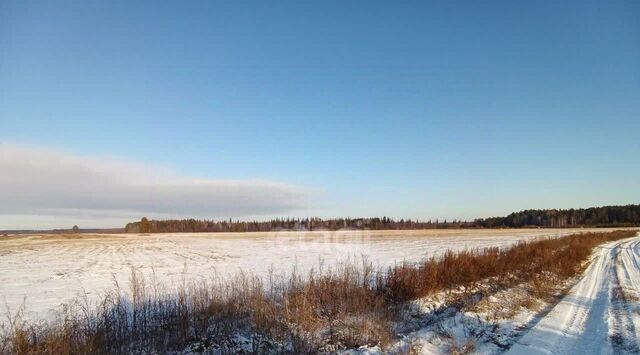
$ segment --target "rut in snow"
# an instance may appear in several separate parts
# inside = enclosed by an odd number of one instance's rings
[[[640,243],[637,237],[630,239],[608,243],[598,248],[591,263],[579,281],[557,305],[531,329],[518,340],[508,352],[510,354],[562,354],[639,353],[636,331],[639,328],[640,316],[637,312],[637,296],[640,284]]]
[[[609,339],[614,353],[626,354],[629,353],[640,353],[640,349],[637,337],[637,326],[634,322],[634,303],[637,307],[638,279],[638,275],[640,271],[637,260],[640,241],[636,240],[620,246],[616,250],[616,266],[612,276],[613,285],[610,290],[610,295],[611,305],[609,322],[610,326]],[[636,312],[636,317],[640,317]]]

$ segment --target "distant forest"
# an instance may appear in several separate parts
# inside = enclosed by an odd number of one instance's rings
[[[554,209],[542,210],[525,210],[520,212],[512,213],[505,217],[494,217],[475,220],[472,224],[478,227],[495,228],[552,227],[558,228],[588,226],[597,227],[607,227],[640,226],[640,205],[628,205],[624,206],[613,206],[595,207],[583,209],[576,209],[558,210]]]
[[[419,221],[408,219],[395,220],[387,217],[361,218],[342,218],[330,219],[312,218],[300,219],[290,218],[265,221],[234,221],[230,219],[222,221],[190,219],[170,220],[150,220],[143,218],[138,222],[127,223],[124,232],[133,233],[194,232],[251,232],[293,230],[305,231],[320,230],[358,229],[377,230],[439,229],[456,228],[524,228],[547,227],[557,228],[576,227],[609,227],[640,226],[640,205],[627,205],[625,206],[608,206],[583,209],[566,209],[526,210],[519,212],[512,213],[505,217],[494,217],[479,219],[472,221],[441,221],[437,220]]]

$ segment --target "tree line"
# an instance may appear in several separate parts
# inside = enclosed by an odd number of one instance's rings
[[[599,227],[609,227],[640,226],[640,205],[627,205],[623,206],[613,206],[595,207],[583,209],[564,209],[526,210],[520,212],[512,213],[505,217],[496,217],[474,220],[474,226],[490,228],[500,227],[511,228],[534,227],[545,227],[558,228],[588,226]]]
[[[564,228],[569,227],[607,227],[640,226],[640,205],[627,205],[625,206],[608,206],[583,209],[560,209],[526,210],[509,214],[505,217],[498,217],[482,218],[471,221],[454,220],[450,221],[429,220],[425,221],[406,219],[395,220],[389,217],[324,219],[318,218],[284,218],[265,221],[216,220],[186,219],[158,220],[149,220],[145,217],[139,221],[128,223],[125,227],[125,232],[132,233],[206,232],[257,232],[290,230],[299,231],[353,229],[356,230],[383,230],[387,229],[398,230],[423,229],[472,228],[515,228],[538,227]]]
[[[381,230],[388,229],[424,229],[447,228],[460,228],[469,226],[472,222],[458,221],[430,221],[424,222],[408,219],[395,220],[389,217],[375,218],[340,218],[332,219],[310,218],[290,218],[274,219],[266,221],[252,221],[226,220],[222,221],[210,220],[188,219],[158,220],[149,220],[145,218],[138,222],[128,223],[125,227],[125,232],[134,233],[203,232],[257,232],[290,230],[299,231],[328,230],[353,229]]]

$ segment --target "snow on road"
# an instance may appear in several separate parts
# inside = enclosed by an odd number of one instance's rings
[[[51,311],[85,293],[89,301],[96,301],[104,291],[114,288],[114,279],[126,290],[132,266],[149,278],[153,272],[158,281],[170,287],[185,279],[189,281],[205,280],[215,275],[224,277],[242,271],[265,277],[271,268],[277,272],[288,272],[295,266],[301,271],[318,266],[320,259],[327,266],[349,258],[353,259],[365,256],[374,264],[382,267],[403,261],[418,261],[428,256],[440,255],[447,250],[461,250],[467,248],[506,247],[518,241],[541,237],[555,237],[586,230],[529,229],[525,230],[441,230],[419,231],[365,231],[207,234],[99,235],[75,235],[64,237],[53,235],[41,235],[0,238],[0,322],[6,319],[7,309],[14,313],[24,304],[25,317],[33,319],[45,318],[52,315]]]
[[[639,353],[640,310],[638,303],[640,292],[640,236],[602,245],[595,252],[592,261],[579,281],[557,305],[511,347],[507,354],[598,354]]]

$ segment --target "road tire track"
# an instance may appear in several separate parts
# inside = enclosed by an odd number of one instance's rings
[[[640,353],[636,331],[639,321],[633,308],[638,302],[630,300],[637,295],[640,285],[640,249],[639,236],[629,239],[608,243],[598,247],[594,253],[594,257],[582,276],[565,297],[543,318],[511,347],[507,354],[571,354]]]

